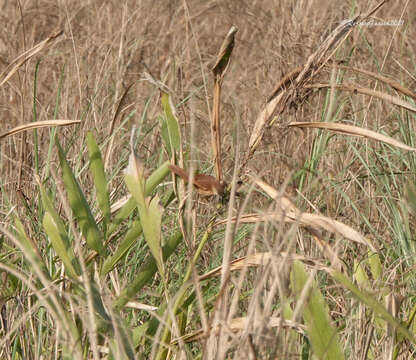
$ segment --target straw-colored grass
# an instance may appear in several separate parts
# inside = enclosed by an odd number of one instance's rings
[[[412,1],[397,2],[271,1],[172,1],[84,2],[74,0],[56,3],[48,1],[6,2],[1,6],[0,63],[0,165],[0,359],[412,359],[416,353],[415,292],[416,137],[414,14],[416,6]],[[221,185],[220,195],[204,196],[197,192],[199,174]],[[185,182],[171,173],[173,163],[187,170]]]

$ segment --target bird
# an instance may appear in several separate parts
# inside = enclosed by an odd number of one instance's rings
[[[226,186],[226,182],[218,180],[212,176],[204,174],[195,174],[193,178],[193,184],[197,190],[199,194],[206,196],[216,195],[223,196],[225,192]],[[169,165],[169,169],[176,175],[182,178],[185,182],[189,182],[190,176],[188,172],[180,167],[172,164],[173,165]]]

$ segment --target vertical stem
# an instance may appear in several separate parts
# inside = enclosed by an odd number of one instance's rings
[[[221,135],[220,112],[220,106],[221,84],[221,80],[219,76],[215,76],[214,89],[213,103],[212,120],[211,130],[212,140],[212,146],[214,155],[213,159],[213,163],[215,164],[216,175],[218,180],[222,181],[223,177],[221,163]]]

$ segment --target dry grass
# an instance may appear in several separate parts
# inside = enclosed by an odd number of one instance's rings
[[[389,1],[369,18],[376,21],[402,20],[398,25],[340,27],[342,21],[372,10],[379,2],[303,1],[162,1],[71,1],[54,3],[49,1],[5,2],[0,7],[0,92],[1,150],[0,245],[0,359],[58,358],[72,352],[73,358],[105,358],[110,350],[115,358],[222,358],[251,359],[328,358],[328,353],[356,359],[407,359],[415,357],[414,291],[416,182],[415,91],[416,3]],[[118,218],[97,199],[97,180],[88,170],[94,145],[86,140],[88,131],[93,131],[102,155],[112,205],[129,193],[122,178],[133,145],[143,167],[154,173],[139,196],[152,194],[164,207],[160,231],[166,244],[151,245],[153,257],[147,250],[148,237],[135,232],[139,222],[137,212]],[[176,157],[189,168],[222,176],[233,188],[227,201],[216,207],[216,200],[184,195],[192,186],[170,193],[171,182],[161,182],[168,173],[166,161]],[[104,233],[105,244],[96,247],[75,215],[68,191],[68,176],[54,139],[58,139],[97,221],[97,234]],[[232,24],[238,28],[231,63],[216,93],[212,71],[220,45]],[[161,90],[168,93],[181,129],[180,150],[162,136],[161,123],[166,110],[161,104]],[[46,229],[60,223],[44,202],[48,195],[71,244],[67,261],[56,247]],[[221,137],[210,140],[212,111],[218,116],[212,94],[221,94]],[[147,266],[155,268],[137,292],[128,292]],[[126,233],[134,235],[128,248],[111,267],[111,254],[118,254]],[[150,217],[158,217],[160,207],[143,202],[141,210],[148,206]],[[323,353],[319,349],[319,337],[334,339]],[[69,119],[82,122],[56,128],[60,119]],[[325,322],[313,328],[317,313]],[[212,160],[218,153],[223,162]]]

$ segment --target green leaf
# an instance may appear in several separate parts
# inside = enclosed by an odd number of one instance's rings
[[[377,253],[373,252],[370,250],[368,253],[368,259],[372,275],[374,280],[380,280],[382,275],[382,266],[379,255]]]
[[[56,139],[56,145],[58,149],[58,153],[63,179],[68,195],[69,202],[74,215],[79,223],[82,233],[86,240],[88,246],[100,254],[104,254],[103,240],[89,206],[81,189],[79,184],[76,179],[75,176],[66,160],[65,155],[61,147],[57,138]]]
[[[178,121],[175,115],[174,107],[168,94],[162,93],[161,100],[165,115],[163,120],[162,125],[161,133],[163,138],[170,157],[171,157],[173,153],[180,150],[180,130]]]
[[[18,239],[22,250],[26,258],[31,265],[36,264],[40,271],[44,274],[48,280],[49,278],[49,273],[46,265],[41,256],[38,248],[35,243],[28,238],[25,232],[23,225],[20,220],[16,216],[15,221],[15,226]]]
[[[146,334],[149,328],[150,322],[151,321],[148,321],[132,329],[133,336],[132,334],[133,342],[134,346],[137,347],[144,344]]]
[[[127,232],[123,240],[113,255],[109,257],[107,257],[103,264],[101,271],[101,275],[104,276],[110,272],[117,264],[127,253],[128,251],[137,240],[142,232],[142,228],[139,222],[135,221],[131,226]]]
[[[101,294],[99,290],[99,287],[94,280],[91,280],[89,285],[90,285],[91,292],[92,298],[92,304],[94,308],[96,314],[99,314],[103,320],[107,322],[111,322],[111,319],[107,312],[105,308],[103,299]]]
[[[152,279],[157,270],[156,261],[152,255],[140,268],[135,278],[132,283],[126,286],[121,292],[119,296],[116,300],[113,307],[116,311],[120,311],[128,301],[132,299],[143,287],[148,282]],[[167,241],[163,248],[163,260],[166,261],[178,246],[182,240],[182,234],[179,230]]]
[[[148,196],[164,179],[170,172],[168,165],[170,164],[167,160],[156,170],[149,176],[146,182],[145,189],[145,196]],[[108,236],[116,231],[121,223],[126,220],[137,206],[137,204],[134,198],[130,198],[116,214],[112,224],[110,226],[108,232]]]
[[[150,249],[152,254],[156,261],[161,276],[164,277],[163,261],[161,250],[161,221],[163,209],[159,204],[159,199],[157,195],[152,199],[146,197],[145,186],[145,180],[144,176],[145,170],[143,165],[134,152],[132,151],[129,158],[129,163],[127,168],[125,171],[125,182],[134,199],[136,200],[141,224],[146,242]]]
[[[163,209],[159,204],[159,198],[156,196],[151,200],[145,197],[144,186],[141,185],[145,182],[143,178],[138,178],[129,174],[125,174],[125,181],[130,192],[135,199],[136,200],[139,211],[140,220],[146,242],[150,249],[152,254],[156,261],[160,273],[163,277],[163,263],[161,253],[161,220]]]
[[[76,279],[81,273],[81,268],[75,256],[72,243],[71,242],[64,224],[61,218],[55,209],[50,199],[40,181],[38,181],[39,188],[40,190],[42,203],[46,211],[43,221],[43,225],[46,232],[57,255],[64,264],[67,273],[71,278]],[[45,218],[50,217],[49,220]]]
[[[406,199],[410,212],[414,215],[416,215],[416,188],[414,184],[408,184],[406,188]]]
[[[81,272],[75,269],[79,269],[79,264],[74,256],[73,249],[64,245],[68,242],[63,238],[67,238],[66,234],[59,231],[59,227],[55,222],[52,216],[49,212],[46,212],[43,221],[43,226],[56,253],[59,258],[64,264],[66,273],[69,277],[73,279],[77,279]]]
[[[303,316],[307,330],[306,331],[314,353],[318,359],[344,359],[344,355],[340,346],[338,338],[337,330],[331,323],[329,315],[329,311],[322,295],[314,282],[311,289],[305,305]],[[309,276],[305,270],[303,264],[296,260],[293,264],[291,275],[291,285],[293,291],[298,301]]]
[[[369,282],[368,277],[360,262],[356,260],[354,260],[354,268],[355,270],[354,277],[360,287],[361,288],[370,289],[370,285]]]
[[[98,147],[92,132],[87,132],[87,145],[89,153],[90,163],[90,168],[93,178],[95,186],[97,193],[97,198],[99,206],[103,215],[105,225],[108,224],[110,217],[110,202],[108,188],[101,153]]]

